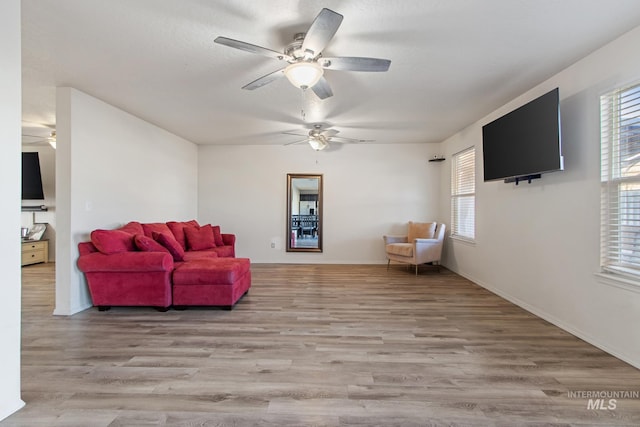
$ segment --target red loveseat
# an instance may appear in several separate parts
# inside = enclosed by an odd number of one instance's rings
[[[147,223],[131,222],[116,230],[94,230],[91,234],[91,242],[79,242],[78,267],[85,275],[93,304],[101,310],[105,310],[112,306],[153,306],[162,311],[166,310],[172,305],[219,305],[231,308],[248,290],[251,284],[250,263],[248,259],[235,257],[235,235],[220,233],[219,227],[208,225],[201,226],[193,220],[188,222]],[[174,295],[177,291],[178,302],[174,302]]]

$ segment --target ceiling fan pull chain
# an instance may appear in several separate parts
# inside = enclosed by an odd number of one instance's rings
[[[305,90],[301,90],[301,118],[303,122],[306,121],[305,102]]]

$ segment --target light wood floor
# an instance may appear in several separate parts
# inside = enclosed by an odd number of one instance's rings
[[[22,396],[27,406],[2,422],[0,426],[282,426],[571,425],[640,425],[640,399],[617,399],[615,410],[587,409],[587,398],[569,398],[568,391],[640,390],[640,371],[450,272],[424,269],[418,277],[403,267],[327,265],[253,265],[253,287],[233,311],[199,308],[161,313],[149,308],[114,308],[106,313],[92,309],[70,317],[52,316],[54,287],[53,263],[23,267]]]

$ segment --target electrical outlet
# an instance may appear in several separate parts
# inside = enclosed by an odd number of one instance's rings
[[[275,249],[275,242],[271,242],[271,248],[274,249]]]

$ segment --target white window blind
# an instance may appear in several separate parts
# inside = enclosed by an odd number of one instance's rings
[[[452,235],[458,237],[470,240],[475,240],[475,147],[471,147],[453,155],[452,163],[451,191]]]
[[[603,270],[640,279],[640,83],[611,92],[601,97],[601,265]]]

